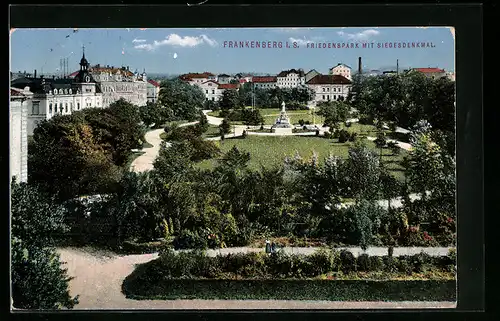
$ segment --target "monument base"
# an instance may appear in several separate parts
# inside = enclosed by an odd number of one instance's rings
[[[282,128],[278,127],[273,127],[272,129],[272,133],[274,133],[278,135],[292,135],[293,133],[292,128],[290,127],[286,127]]]

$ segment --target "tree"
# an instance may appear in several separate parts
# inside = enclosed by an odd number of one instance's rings
[[[158,104],[158,103],[147,102],[146,106],[142,106],[139,108],[141,116],[141,119],[145,126],[149,127],[154,124],[156,128],[158,128],[167,120],[163,117],[164,115],[161,108]]]
[[[220,131],[221,135],[222,136],[230,133],[230,130],[231,126],[229,122],[226,118],[224,118],[219,126]]]
[[[206,116],[203,112],[200,111],[199,118],[199,122],[197,125],[200,129],[202,133],[204,133],[208,130],[209,126],[209,124],[208,120]]]
[[[121,175],[121,170],[113,160],[113,146],[104,142],[107,138],[101,136],[101,132],[94,130],[84,118],[85,113],[76,113],[72,115],[57,116],[47,121],[43,121],[34,131],[29,147],[28,161],[29,167],[29,180],[44,190],[58,195],[59,199],[63,200],[86,194],[103,193],[110,190],[119,179]],[[119,132],[116,136],[122,136]]]
[[[344,167],[346,182],[350,190],[350,194],[358,198],[365,198],[370,200],[374,199],[378,196],[379,186],[379,177],[380,173],[379,168],[379,159],[373,152],[360,142],[357,142],[354,147],[349,148],[349,156],[345,163]]]
[[[255,109],[251,110],[249,109],[245,109],[244,111],[243,109],[243,114],[244,124],[247,125],[254,126],[258,125],[263,122],[264,122],[264,118],[261,114],[259,109]]]
[[[179,79],[162,81],[159,96],[159,101],[161,105],[172,110],[173,116],[178,120],[185,120],[192,121],[196,119],[200,110],[203,109],[206,99],[206,98],[202,90],[197,86],[193,86]]]
[[[11,185],[11,257],[12,293],[13,307],[23,309],[50,309],[73,308],[78,302],[78,297],[72,298],[69,293],[69,278],[66,270],[62,268],[58,255],[53,248],[55,235],[67,231],[67,227],[64,223],[65,211],[63,207],[54,203],[54,199],[49,198],[36,188],[23,183],[18,184],[14,179]]]
[[[230,109],[235,109],[242,106],[240,102],[240,98],[237,90],[233,89],[225,89],[223,93],[220,102],[220,106],[222,110],[227,111],[232,110]]]
[[[380,158],[380,162],[382,162],[382,153],[383,149],[386,145],[387,142],[385,136],[384,132],[381,130],[379,130],[377,134],[377,136],[373,143],[375,143],[377,148],[379,148],[380,154],[379,152]]]
[[[377,233],[381,226],[381,224],[387,215],[386,211],[373,201],[369,201],[364,199],[359,199],[355,205],[346,210],[353,216],[355,229],[355,238],[357,242],[364,251],[370,245],[376,244]]]
[[[330,127],[338,129],[339,123],[343,122],[347,119],[350,108],[346,103],[335,101],[327,102],[319,104],[319,109],[318,114],[325,117],[325,123]]]

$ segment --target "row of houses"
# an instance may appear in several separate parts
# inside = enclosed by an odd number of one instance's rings
[[[147,78],[146,73],[131,72],[128,67],[117,68],[97,65],[91,66],[83,54],[80,64],[80,69],[67,77],[59,78],[53,76],[48,78],[41,75],[37,78],[36,69],[33,75],[26,74],[22,75],[17,74],[15,78],[11,80],[11,89],[32,92],[31,98],[26,102],[28,106],[27,129],[28,135],[32,134],[34,129],[41,120],[51,118],[56,115],[67,115],[86,108],[106,108],[114,102],[122,98],[131,103],[142,107],[148,102],[155,102],[158,98],[160,86],[156,81]]]

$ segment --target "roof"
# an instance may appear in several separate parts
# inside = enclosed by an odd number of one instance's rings
[[[446,71],[444,69],[436,68],[414,68],[412,69],[423,73],[442,73]]]
[[[98,67],[94,66],[89,69],[90,72],[112,73],[113,74],[119,73],[123,75],[131,77],[134,76],[134,73],[130,71],[123,68],[102,67]]]
[[[201,84],[212,83],[219,85],[219,83],[214,80],[208,80],[204,82]]]
[[[26,87],[30,87],[30,92],[38,94],[42,94],[54,89],[68,89],[75,88],[76,83],[74,78],[42,78],[25,77],[16,79],[11,82],[11,86],[15,88],[22,89]],[[100,88],[96,85],[96,92],[99,93],[101,92]]]
[[[309,74],[314,72],[319,73],[319,72],[314,69],[311,70],[305,74]]]
[[[248,82],[246,79],[239,79],[239,82],[240,84]]]
[[[331,69],[335,68],[339,66],[344,66],[350,69],[353,69],[351,67],[343,63],[338,63],[337,65],[331,68]]]
[[[238,89],[239,85],[240,84],[220,84],[218,88],[221,89]]]
[[[154,80],[150,79],[147,81],[154,86],[156,87],[160,87],[160,84]]]
[[[299,70],[293,69],[289,69],[291,70],[286,70],[281,72],[276,76],[279,77],[286,77],[287,75],[292,73],[299,74],[300,77],[304,77],[304,71],[300,69]]]
[[[266,83],[275,82],[277,81],[277,77],[273,76],[256,76],[251,80],[255,83]]]
[[[224,74],[219,74],[218,77],[232,77],[230,75]]]
[[[10,88],[10,96],[13,97],[24,97],[26,96],[26,92],[22,89],[11,87]]]
[[[209,78],[210,76],[214,76],[213,74],[209,73],[187,73],[189,74],[184,74],[179,76],[180,79],[185,80],[189,80],[195,78]]]
[[[325,84],[351,84],[352,82],[348,79],[343,76],[339,75],[317,75],[311,79],[307,82],[308,85]]]

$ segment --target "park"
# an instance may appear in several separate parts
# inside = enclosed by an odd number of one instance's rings
[[[46,299],[46,306],[86,307],[107,305],[96,298],[110,297],[114,308],[166,306],[171,299],[252,300],[293,299],[310,301],[319,288],[325,301],[455,301],[455,252],[456,236],[454,150],[454,107],[448,105],[451,84],[443,80],[425,80],[409,76],[360,81],[355,88],[359,94],[346,100],[326,103],[313,110],[303,108],[303,102],[274,101],[250,108],[239,92],[231,92],[216,108],[208,105],[199,89],[175,80],[163,82],[158,103],[140,107],[119,100],[107,109],[89,109],[43,122],[30,141],[30,184],[13,183],[13,234],[16,239],[13,264],[19,275],[26,273],[23,258],[26,253],[36,256],[45,251],[60,254],[63,261],[80,262],[67,272],[77,279],[69,281],[72,287],[51,301]],[[82,271],[92,260],[80,250],[90,246],[111,253],[95,276],[82,276]],[[65,272],[47,273],[61,269],[47,262],[28,273],[42,273],[41,284],[55,284],[49,278],[58,275],[58,286],[64,287]],[[397,91],[388,91],[380,98],[373,89],[394,81],[408,93],[404,102]],[[28,295],[37,297],[37,293],[18,281],[15,296],[20,303]],[[263,239],[278,243],[283,252],[264,253]],[[429,88],[427,101],[421,102],[422,91],[411,84],[423,83]],[[103,284],[98,294],[85,285],[86,280]],[[73,298],[81,293],[79,306]],[[98,201],[81,201],[96,196]],[[408,129],[402,136],[399,127]],[[182,93],[173,98],[171,91]]]

